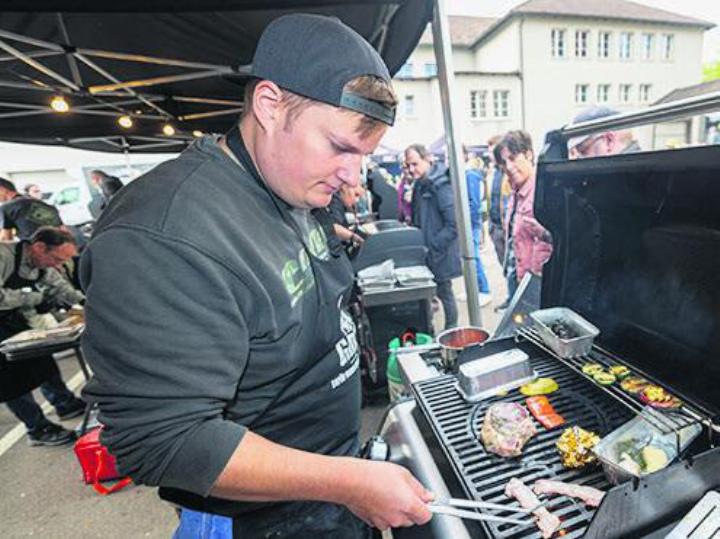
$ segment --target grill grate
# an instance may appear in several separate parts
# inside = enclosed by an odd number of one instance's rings
[[[476,404],[465,402],[455,387],[456,377],[451,374],[415,384],[413,388],[420,408],[426,416],[459,480],[469,498],[516,507],[518,503],[504,495],[505,485],[514,476],[530,486],[537,479],[546,478],[592,486],[607,491],[610,487],[599,467],[590,467],[580,470],[567,470],[562,465],[555,444],[565,427],[547,431],[536,422],[538,434],[527,443],[519,458],[504,458],[486,452],[478,437],[485,412],[490,405],[496,402],[523,402],[525,397],[515,391],[504,397],[494,397]],[[534,349],[520,345],[531,357],[531,364],[540,376],[554,378],[561,388],[549,397],[553,406],[566,420],[566,426],[577,425],[603,436],[621,425],[632,417],[632,413],[583,377],[547,355],[541,355]],[[582,502],[562,496],[555,496],[547,500],[546,506],[564,522],[559,534],[568,539],[582,537],[593,516],[594,509],[585,507]],[[536,526],[522,526],[502,523],[482,522],[489,537],[508,539],[540,539],[541,535]],[[490,514],[512,517],[515,513],[498,511]]]

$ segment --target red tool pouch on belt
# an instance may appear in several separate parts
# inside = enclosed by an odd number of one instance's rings
[[[74,446],[74,450],[83,471],[84,480],[86,484],[92,484],[94,489],[100,494],[105,495],[118,491],[131,483],[131,479],[126,477],[121,479],[115,484],[110,487],[103,486],[99,481],[118,479],[120,475],[117,470],[115,459],[101,443],[99,439],[101,428],[96,428],[86,433],[77,440]]]

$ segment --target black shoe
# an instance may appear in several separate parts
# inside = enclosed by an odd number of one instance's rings
[[[69,444],[75,440],[75,436],[73,432],[69,431],[58,425],[51,423],[28,432],[28,445],[33,446],[57,446]]]
[[[508,308],[510,301],[508,300],[507,300],[500,305],[494,308],[494,312],[499,312]]]
[[[62,420],[66,420],[81,416],[84,412],[86,407],[85,403],[81,399],[75,398],[68,404],[63,406],[56,409],[58,417]]]

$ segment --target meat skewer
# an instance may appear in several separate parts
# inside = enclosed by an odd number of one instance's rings
[[[540,495],[557,494],[579,499],[583,501],[588,507],[598,507],[600,504],[605,494],[604,492],[592,487],[557,481],[541,479],[535,482],[532,487],[534,493]]]
[[[516,499],[523,508],[536,508],[533,512],[537,525],[545,539],[549,539],[560,527],[561,523],[560,519],[549,511],[544,507],[538,507],[540,501],[532,490],[520,480],[516,478],[512,478],[506,486],[505,491],[506,496]]]

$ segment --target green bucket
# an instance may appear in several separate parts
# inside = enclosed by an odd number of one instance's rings
[[[399,368],[397,362],[397,354],[394,352],[403,346],[399,337],[396,337],[389,342],[388,347],[390,351],[388,358],[386,372],[386,376],[389,383],[402,384],[402,380],[399,372]],[[432,336],[422,333],[417,333],[415,341],[412,345],[406,343],[404,347],[415,345],[426,345],[431,344],[434,340]]]

